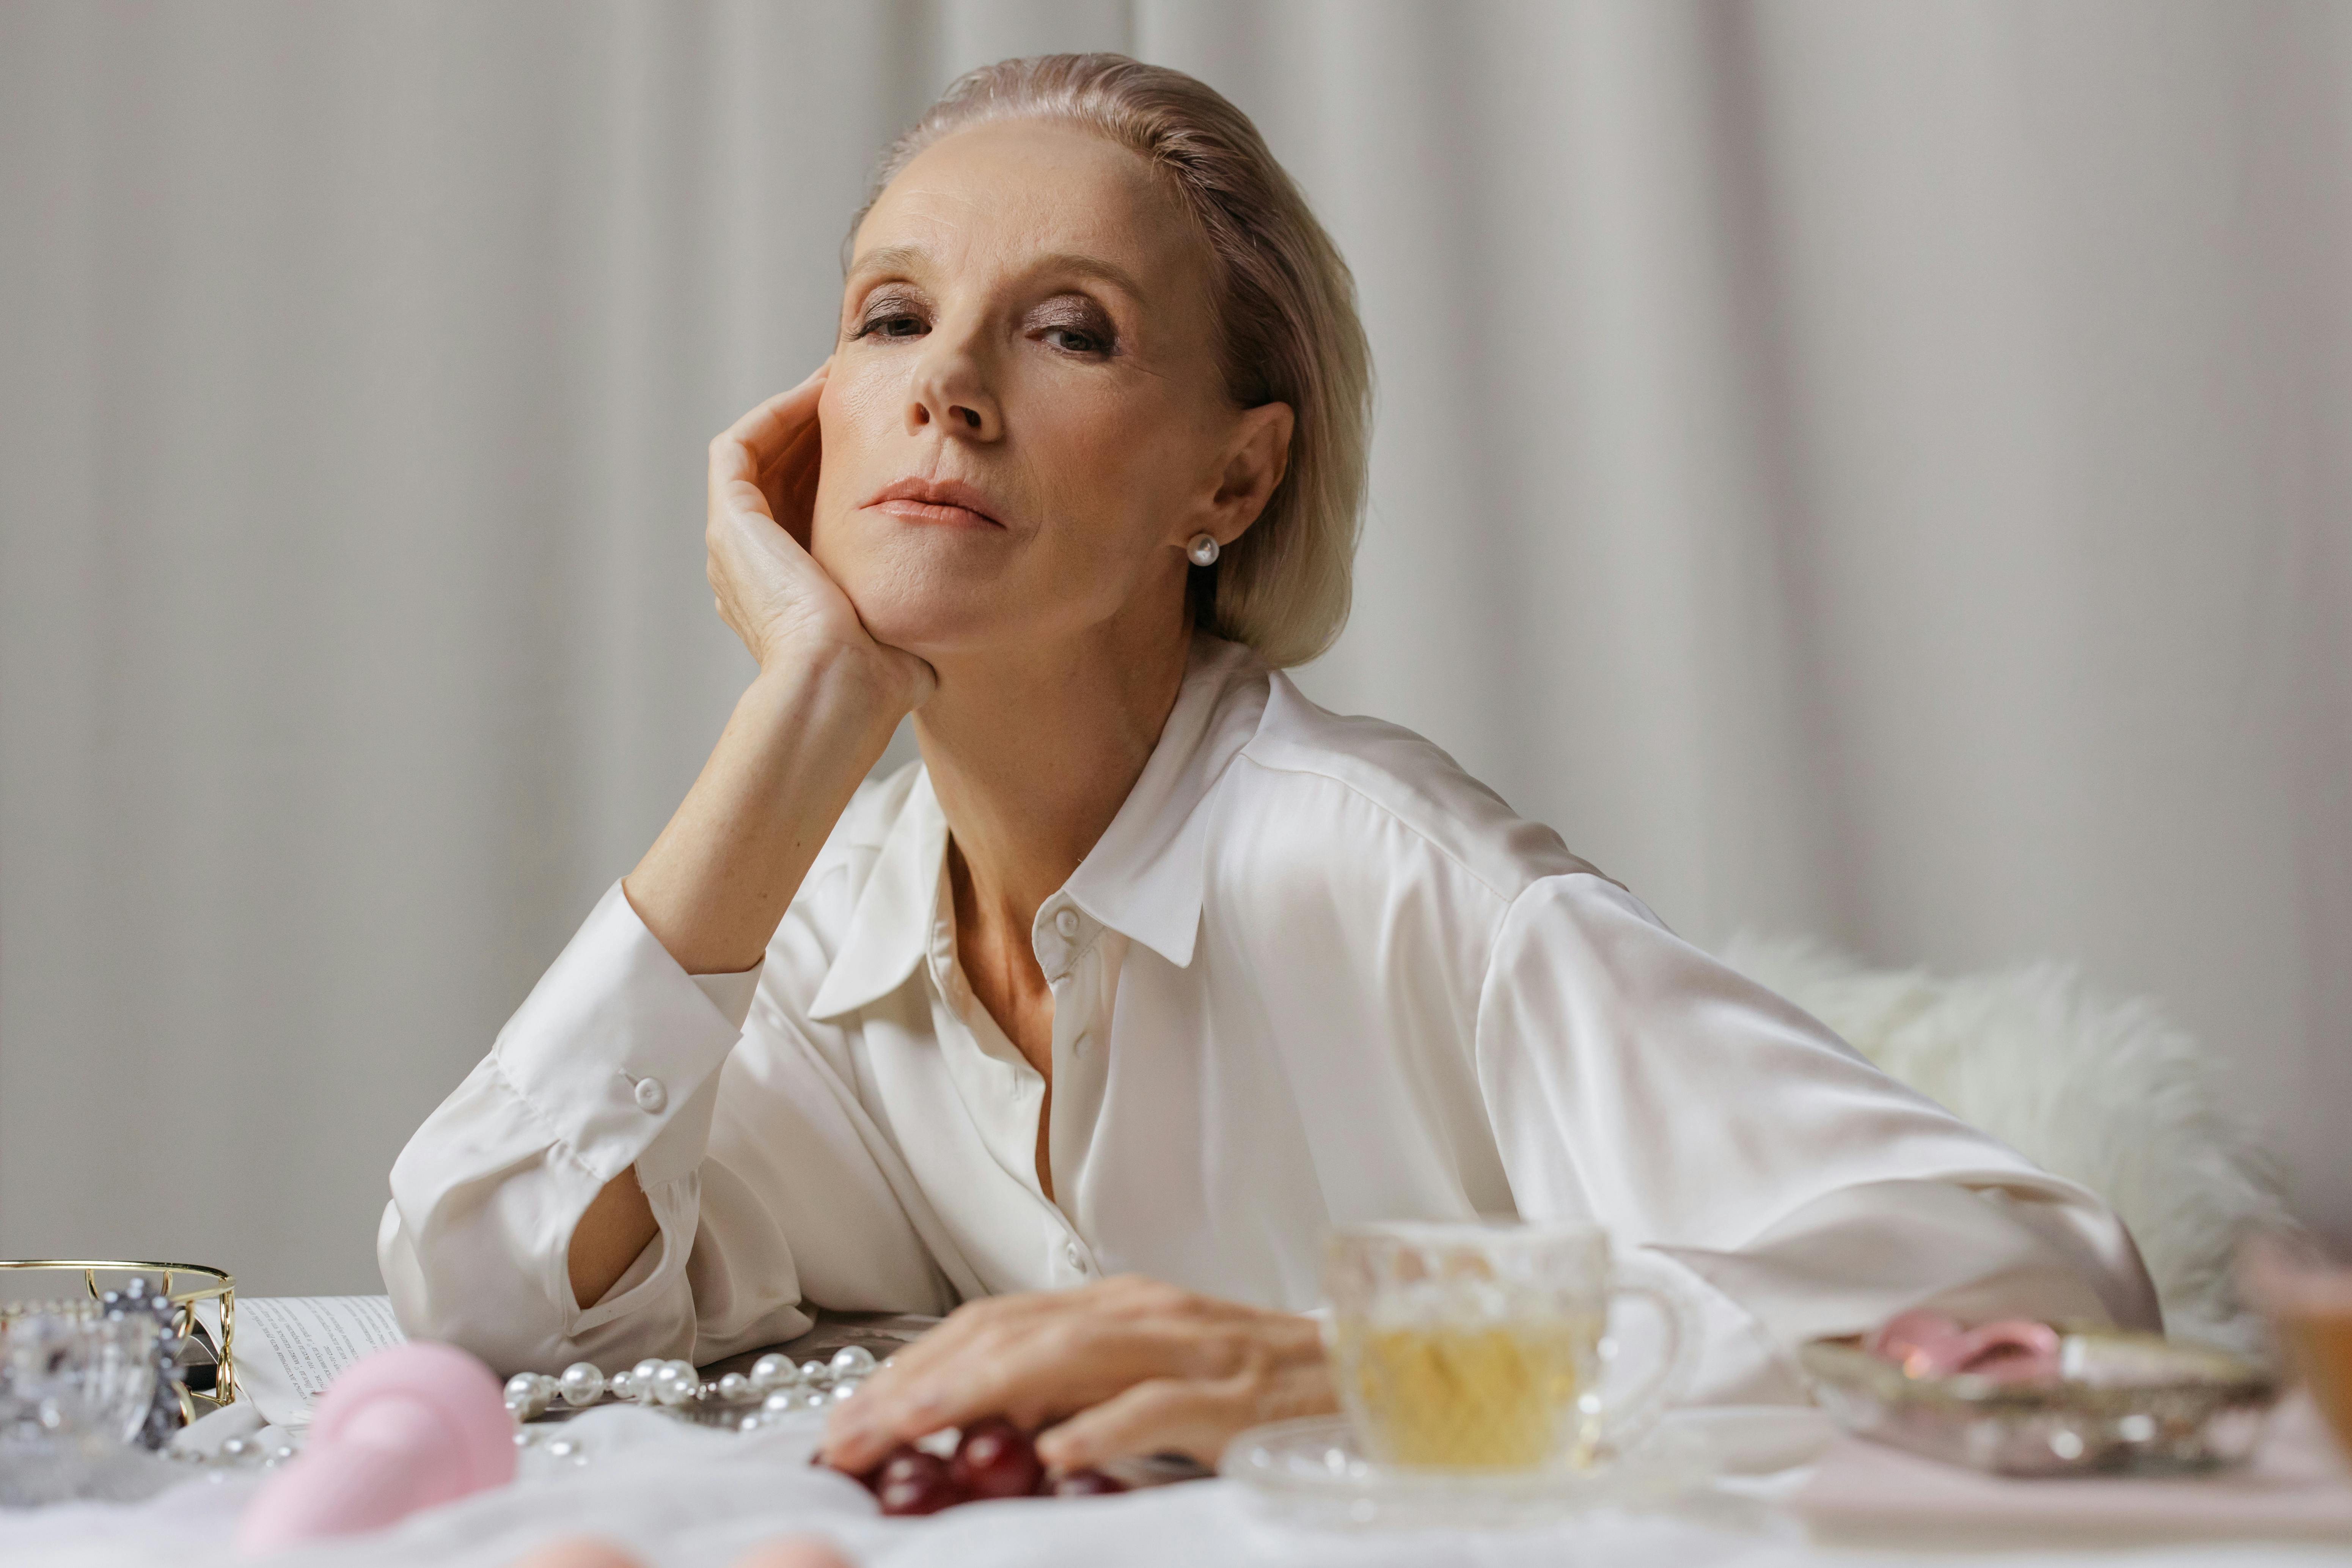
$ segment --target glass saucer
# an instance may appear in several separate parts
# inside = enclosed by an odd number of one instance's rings
[[[1345,1416],[1323,1416],[1270,1424],[1244,1432],[1226,1448],[1219,1468],[1220,1476],[1239,1485],[1260,1507],[1288,1521],[1337,1528],[1516,1527],[1539,1524],[1601,1509],[1636,1510],[1661,1507],[1709,1479],[1717,1467],[1705,1436],[1664,1423],[1631,1449],[1582,1469],[1561,1468],[1523,1472],[1447,1472],[1380,1465],[1365,1458]]]

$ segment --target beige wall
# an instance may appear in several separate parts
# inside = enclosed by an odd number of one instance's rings
[[[0,31],[0,1251],[121,1251],[221,1261],[262,1292],[367,1289],[384,1171],[408,1130],[467,1068],[601,889],[631,862],[688,782],[747,668],[701,583],[698,478],[706,437],[824,352],[841,227],[877,147],[955,68],[1039,47],[1121,47],[1203,73],[1260,117],[1355,261],[1382,378],[1381,437],[1356,622],[1309,691],[1419,727],[1703,941],[1743,925],[1820,932],[1880,960],[1964,967],[2059,954],[2112,990],[2154,994],[2229,1059],[2242,1104],[2272,1126],[2306,1211],[2352,1238],[2352,19],[2323,4],[1254,5],[529,5],[4,7]]]

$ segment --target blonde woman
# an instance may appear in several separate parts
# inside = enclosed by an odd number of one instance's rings
[[[952,1314],[832,1417],[828,1457],[859,1469],[902,1439],[997,1412],[1034,1429],[1057,1468],[1170,1449],[1209,1459],[1244,1425],[1332,1406],[1313,1321],[1320,1245],[1335,1223],[1496,1215],[1599,1223],[1679,1273],[1703,1310],[1702,1396],[1793,1397],[1783,1346],[1916,1304],[2153,1323],[2157,1309],[2129,1237],[2105,1207],[1877,1074],[1817,1024],[1674,937],[1638,901],[1410,732],[1318,710],[1280,672],[1323,651],[1341,627],[1364,483],[1370,369],[1344,262],[1245,117],[1197,80],[1115,56],[1010,60],[963,78],[893,149],[851,238],[835,352],[804,384],[758,406],[711,446],[707,540],[717,608],[759,664],[698,780],[637,868],[608,892],[481,1062],[396,1162],[379,1253],[403,1322],[512,1370],[720,1355],[791,1338],[816,1307]],[[862,789],[899,720],[912,713],[922,761]]]

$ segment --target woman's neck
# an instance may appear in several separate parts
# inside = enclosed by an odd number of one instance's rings
[[[1188,617],[1155,617],[1141,626],[1108,624],[1078,641],[991,653],[972,660],[936,659],[938,691],[914,716],[918,741],[969,886],[971,913],[991,933],[1015,939],[1024,953],[1036,909],[1062,886],[1112,821],[1147,763],[1183,681],[1191,641]]]

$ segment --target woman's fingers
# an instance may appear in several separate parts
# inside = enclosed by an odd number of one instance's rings
[[[750,410],[712,442],[709,450],[709,496],[714,516],[723,508],[773,517],[771,487],[783,471],[782,465],[797,451],[804,458],[818,427],[816,410],[830,363],[829,359],[799,385],[767,399]]]
[[[958,1397],[976,1369],[1034,1343],[1064,1311],[1050,1297],[1013,1295],[966,1305],[913,1345],[893,1353],[892,1364],[866,1380],[856,1400],[835,1408],[828,1417],[825,1458],[840,1468],[861,1473],[899,1445],[968,1418],[969,1398]],[[977,1409],[970,1415],[995,1414]]]
[[[1234,1433],[1258,1421],[1328,1411],[1335,1404],[1318,1326],[1311,1320],[1206,1299],[1149,1279],[1123,1279],[1070,1291],[998,1299],[965,1307],[865,1384],[856,1400],[833,1410],[824,1457],[840,1468],[863,1473],[900,1444],[993,1415],[1032,1430],[1059,1421],[1041,1442],[1041,1452],[1055,1469],[1074,1469],[1132,1454],[1169,1450],[1213,1462]]]
[[[1000,1415],[1030,1430],[1116,1395],[1141,1381],[1161,1376],[1201,1377],[1226,1372],[1248,1358],[1235,1330],[1207,1308],[1192,1317],[1149,1312],[1115,1285],[1048,1297],[980,1319],[959,1334],[926,1338],[919,1363],[902,1352],[887,1376],[868,1381],[856,1400],[835,1413],[829,1426],[827,1458],[845,1469],[863,1470],[901,1443],[988,1415]]]
[[[769,397],[746,413],[724,433],[722,439],[740,448],[751,478],[772,465],[788,440],[814,420],[817,405],[830,365],[829,358],[796,386]]]
[[[1096,1467],[1129,1457],[1162,1452],[1181,1453],[1206,1466],[1216,1464],[1225,1446],[1241,1431],[1260,1422],[1328,1412],[1337,1405],[1318,1326],[1307,1319],[1261,1312],[1255,1322],[1210,1350],[1207,1359],[1227,1369],[1214,1374],[1148,1380],[1076,1414],[1040,1436],[1039,1455],[1050,1468],[1062,1471]]]
[[[1181,1453],[1205,1465],[1213,1465],[1232,1436],[1251,1424],[1231,1386],[1164,1376],[1139,1383],[1115,1396],[1081,1412],[1039,1436],[1038,1456],[1050,1470],[1064,1472],[1097,1467],[1126,1458],[1160,1453]]]

